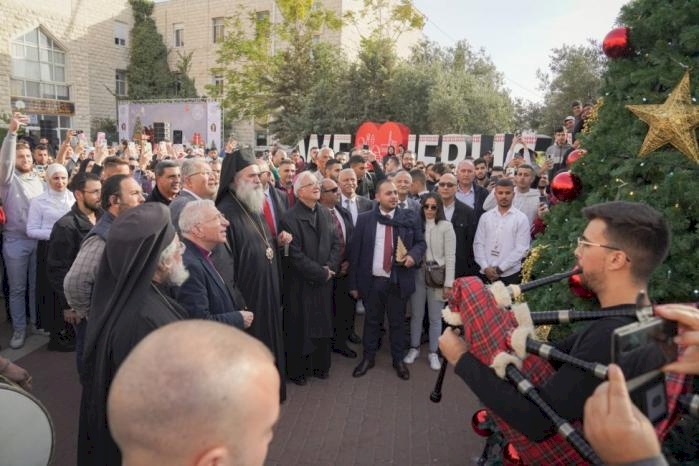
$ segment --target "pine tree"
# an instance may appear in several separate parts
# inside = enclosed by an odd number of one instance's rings
[[[691,71],[690,92],[695,99],[699,94],[699,3],[695,0],[636,0],[623,7],[618,22],[630,28],[629,38],[634,51],[629,57],[610,60],[602,89],[603,101],[589,133],[581,137],[582,146],[590,152],[572,166],[572,172],[580,176],[584,191],[574,202],[556,204],[549,214],[546,233],[535,242],[539,255],[533,267],[533,274],[539,277],[570,269],[574,262],[573,253],[575,239],[587,223],[580,213],[584,206],[612,200],[622,200],[646,203],[663,212],[672,229],[672,242],[669,256],[653,275],[649,287],[649,294],[654,302],[696,302],[699,298],[699,182],[699,164],[668,144],[644,157],[637,156],[649,127],[627,109],[625,105],[663,104],[688,67]],[[672,464],[686,464],[698,457],[699,429],[695,420],[684,418],[670,435],[663,448]],[[573,299],[566,283],[529,293],[526,300],[533,311],[571,308],[594,308],[595,302]]]
[[[134,16],[134,24],[131,34],[130,63],[127,69],[128,91],[128,98],[134,100],[170,97],[176,94],[175,76],[171,71],[168,64],[168,51],[161,35],[158,31],[152,16],[154,4],[151,0],[129,0]]]

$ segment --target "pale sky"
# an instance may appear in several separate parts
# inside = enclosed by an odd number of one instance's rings
[[[548,70],[550,50],[565,44],[584,44],[589,37],[601,42],[605,35],[613,28],[622,5],[630,0],[519,0],[413,0],[413,5],[429,18],[423,31],[429,39],[445,46],[453,45],[458,40],[467,39],[474,49],[484,48],[498,69],[505,77],[505,84],[512,96],[539,102],[544,95],[537,89],[536,69]]]

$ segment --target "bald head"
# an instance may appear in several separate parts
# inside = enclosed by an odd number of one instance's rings
[[[118,370],[111,387],[108,400],[108,416],[110,430],[122,453],[124,464],[132,466],[151,464],[186,465],[224,464],[241,465],[262,465],[272,436],[272,428],[279,414],[279,377],[269,350],[257,340],[230,326],[210,321],[190,320],[167,325],[151,333],[136,346]]]

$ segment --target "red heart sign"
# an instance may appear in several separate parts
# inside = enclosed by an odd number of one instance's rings
[[[399,145],[403,145],[403,147],[407,147],[408,137],[410,131],[408,127],[399,123],[393,122],[385,122],[380,126],[373,122],[364,122],[358,129],[355,138],[354,148],[361,148],[366,144],[371,151],[378,155],[379,159],[383,157],[387,152],[389,146],[393,146],[397,154]]]

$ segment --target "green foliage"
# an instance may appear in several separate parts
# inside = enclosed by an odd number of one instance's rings
[[[633,56],[610,61],[603,85],[604,104],[599,111],[599,117],[590,134],[582,136],[582,145],[590,152],[573,166],[573,170],[582,180],[584,192],[575,202],[558,204],[551,211],[546,232],[535,244],[546,245],[534,269],[535,275],[542,276],[568,269],[575,263],[572,254],[575,237],[579,235],[586,223],[579,212],[583,206],[611,200],[622,200],[642,202],[661,210],[671,225],[673,238],[669,257],[653,276],[650,285],[650,297],[659,302],[677,302],[696,301],[699,296],[699,236],[697,232],[699,221],[698,185],[699,165],[668,145],[642,159],[637,155],[649,127],[624,107],[628,104],[661,104],[686,71],[678,62],[699,70],[699,57],[694,46],[699,37],[696,19],[699,15],[699,3],[690,1],[666,3],[654,0],[638,0],[623,7],[619,22],[631,28],[631,40],[636,51]],[[534,291],[528,298],[531,308],[540,310],[567,308],[573,303],[577,308],[591,308],[593,303],[572,299],[566,283],[546,289]],[[692,96],[699,92],[699,76],[695,71],[691,76]]]
[[[562,125],[564,117],[571,114],[571,103],[576,100],[593,102],[601,95],[602,77],[606,69],[607,60],[598,43],[591,40],[587,45],[564,45],[551,51],[549,68],[548,73],[537,69],[537,76],[540,82],[539,89],[545,92],[543,103],[517,102],[516,107],[517,128],[524,129],[532,129],[543,134],[551,135],[554,127]]]
[[[180,60],[175,73],[170,70],[168,63],[168,50],[161,35],[157,30],[155,22],[151,16],[154,6],[152,0],[129,0],[134,16],[134,25],[131,31],[130,61],[127,70],[128,92],[128,98],[134,100],[179,97],[196,97],[196,90],[193,81],[187,75],[191,61],[191,54],[183,55],[179,54]]]
[[[98,132],[105,132],[106,140],[111,142],[115,142],[119,141],[118,130],[117,125],[117,121],[111,118],[95,118],[97,117],[91,119],[91,140],[94,141],[96,140]]]

